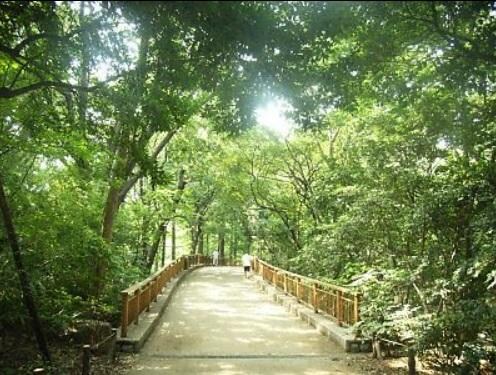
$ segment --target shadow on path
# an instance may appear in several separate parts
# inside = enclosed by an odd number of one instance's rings
[[[361,374],[349,366],[349,356],[340,348],[296,317],[290,315],[280,306],[268,300],[261,293],[257,291],[253,282],[244,278],[241,267],[203,267],[188,275],[177,291],[156,329],[138,356],[137,363],[129,373],[139,375],[166,373],[189,374]]]

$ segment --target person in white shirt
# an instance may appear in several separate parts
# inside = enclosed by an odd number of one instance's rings
[[[252,260],[253,260],[252,256],[246,253],[242,256],[242,264],[244,268],[244,273],[245,277],[249,277],[251,268]]]
[[[212,258],[213,264],[214,266],[218,266],[219,262],[219,253],[216,249],[212,254]]]

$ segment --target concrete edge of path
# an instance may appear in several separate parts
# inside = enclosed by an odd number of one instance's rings
[[[187,270],[183,271],[175,278],[169,282],[157,298],[157,302],[153,303],[150,308],[150,311],[142,313],[139,317],[139,324],[131,324],[128,328],[127,337],[121,337],[121,328],[118,329],[117,336],[117,346],[121,352],[139,352],[142,347],[157,325],[161,317],[178,286],[181,284],[185,276],[194,270],[200,267],[203,267],[203,265],[191,267]]]
[[[326,336],[340,346],[347,352],[359,353],[360,352],[371,352],[372,349],[370,340],[364,339],[358,339],[352,334],[350,329],[338,325],[328,317],[322,314],[316,313],[310,308],[302,303],[298,303],[295,297],[287,295],[283,292],[256,276],[255,281],[258,288],[265,293],[275,302],[283,306],[289,312],[295,315],[312,326],[316,328],[317,331]]]

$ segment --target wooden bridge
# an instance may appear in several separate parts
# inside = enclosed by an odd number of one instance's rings
[[[342,347],[320,334],[297,316],[289,314],[286,308],[278,305],[262,294],[256,286],[263,283],[315,314],[337,327],[353,325],[359,318],[359,295],[351,290],[300,276],[273,266],[257,258],[254,261],[254,276],[246,280],[241,267],[200,267],[211,263],[208,257],[196,255],[182,257],[158,271],[147,279],[122,292],[122,325],[119,339],[121,343],[131,342],[133,335],[150,336],[142,348],[140,343],[133,348],[141,349],[136,362],[129,373],[139,375],[168,373],[240,374],[362,374]],[[147,324],[152,328],[149,333],[145,333]]]

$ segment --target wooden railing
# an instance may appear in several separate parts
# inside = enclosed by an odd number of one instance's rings
[[[121,292],[122,302],[121,337],[127,337],[128,326],[132,323],[139,324],[139,316],[144,310],[149,311],[151,303],[157,301],[157,298],[169,281],[176,277],[179,273],[193,266],[204,264],[210,264],[211,262],[209,257],[201,255],[191,255],[187,256],[183,256],[168,264],[156,272],[146,279],[129,287]]]
[[[313,308],[315,312],[323,312],[331,316],[340,325],[350,326],[359,321],[359,314],[360,294],[355,291],[342,287],[312,279],[287,271],[269,264],[255,257],[254,260],[254,271],[260,275],[266,281],[282,290],[287,294],[294,296],[298,301],[309,305]]]

